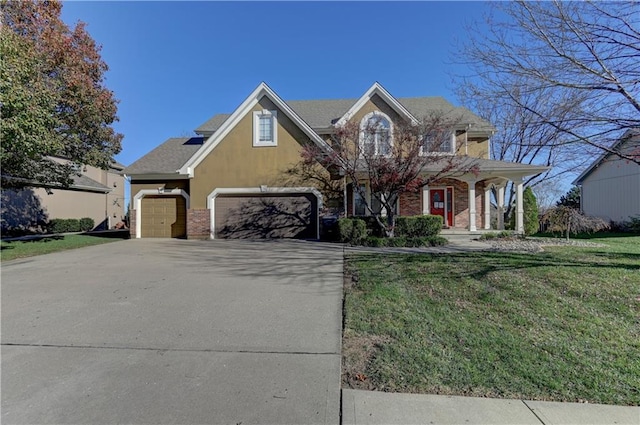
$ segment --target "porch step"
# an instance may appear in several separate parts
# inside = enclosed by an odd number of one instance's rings
[[[451,242],[466,242],[474,240],[478,240],[484,233],[491,232],[488,230],[480,230],[473,232],[467,230],[461,229],[444,229],[440,232],[440,236],[445,238]]]

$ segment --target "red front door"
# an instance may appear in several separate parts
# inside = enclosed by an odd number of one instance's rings
[[[439,215],[443,217],[443,222],[446,227],[453,226],[452,201],[453,195],[452,188],[445,189],[430,189],[430,214],[435,215]]]

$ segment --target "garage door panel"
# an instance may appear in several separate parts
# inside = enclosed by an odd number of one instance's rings
[[[181,196],[149,196],[142,199],[141,223],[142,237],[153,237],[168,238],[182,237],[186,235],[186,200]]]
[[[247,239],[276,238],[291,238],[308,239],[317,237],[317,200],[315,196],[310,194],[301,194],[297,195],[277,196],[221,196],[216,198],[215,211],[216,238]]]

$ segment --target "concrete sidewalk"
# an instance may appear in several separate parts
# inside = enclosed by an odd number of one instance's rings
[[[537,425],[566,424],[623,424],[636,425],[640,423],[640,407],[619,406],[498,399],[452,396],[390,393],[342,389],[342,425],[407,424],[525,424]]]

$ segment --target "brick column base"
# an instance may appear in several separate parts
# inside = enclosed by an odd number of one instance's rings
[[[137,238],[136,237],[136,224],[137,226],[136,219],[136,212],[135,208],[130,210],[130,215],[129,219],[130,223],[129,222],[130,230],[130,237],[133,239]]]
[[[187,239],[210,239],[210,209],[189,209],[187,212]]]

